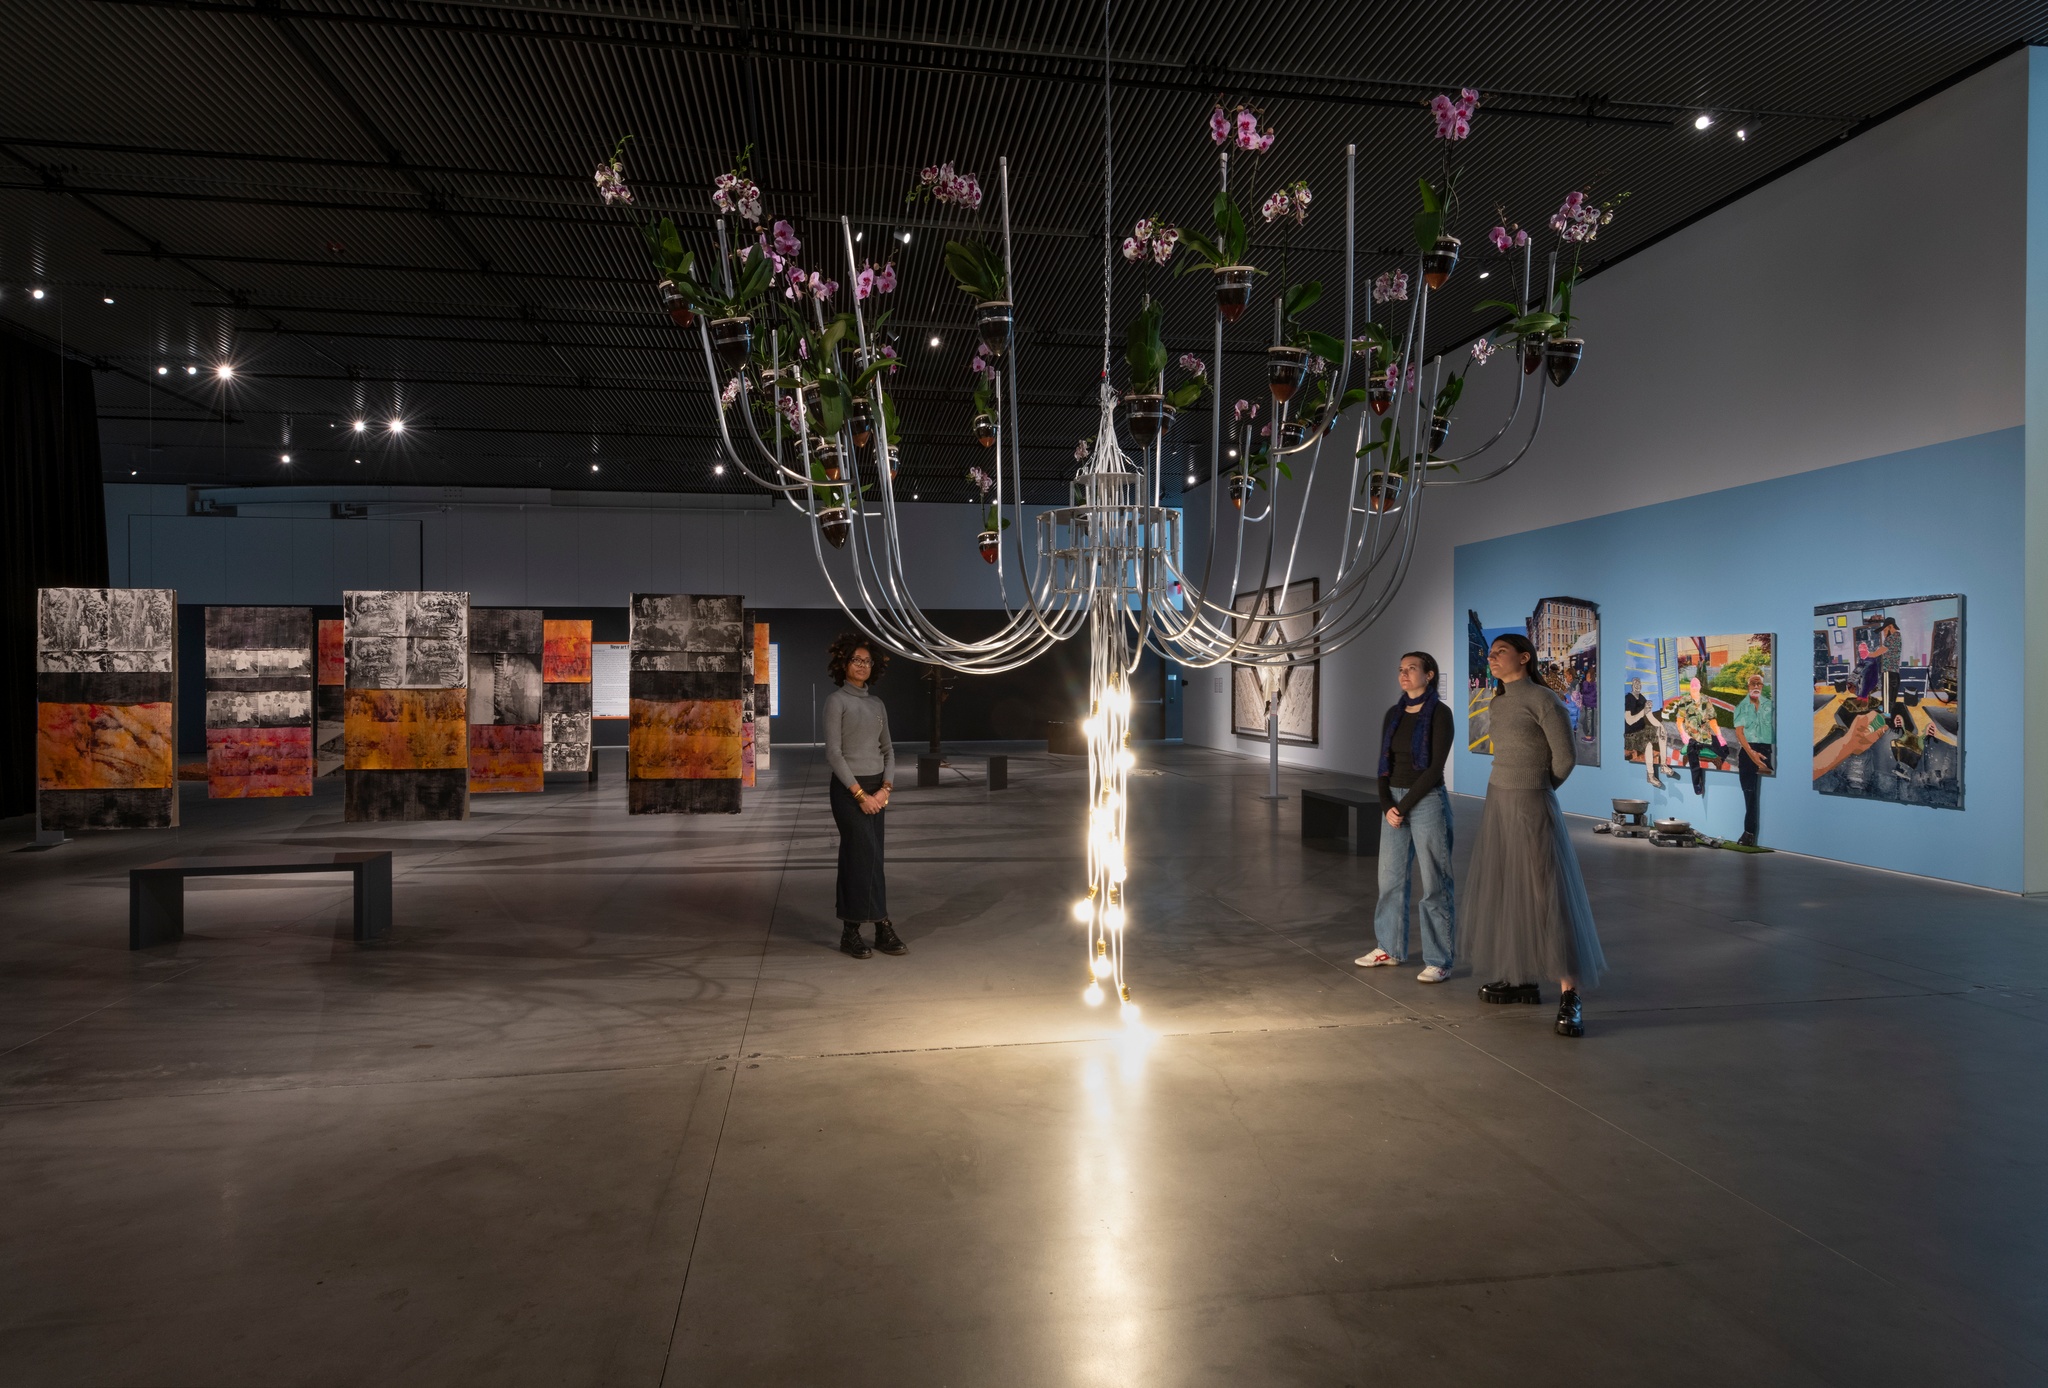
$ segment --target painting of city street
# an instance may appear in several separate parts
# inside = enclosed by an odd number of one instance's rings
[[[1533,676],[1560,696],[1572,723],[1575,766],[1599,766],[1599,610],[1596,603],[1566,596],[1541,599],[1527,620],[1514,626],[1484,627],[1476,611],[1468,610],[1467,750],[1491,756],[1490,707],[1495,687],[1486,659],[1491,643],[1506,633],[1525,635],[1537,649]]]
[[[1751,676],[1761,679],[1761,698],[1773,707],[1771,738],[1775,739],[1775,634],[1739,633],[1717,635],[1630,638],[1626,643],[1623,677],[1625,718],[1632,715],[1640,699],[1648,716],[1629,727],[1624,738],[1624,759],[1640,764],[1653,757],[1666,769],[1689,765],[1689,747],[1700,769],[1737,773],[1740,743],[1733,729],[1736,706],[1748,696]],[[1773,768],[1760,774],[1776,775]]]
[[[1962,673],[1963,669],[1964,597],[1951,595],[1834,604],[1815,608],[1813,706],[1813,786],[1820,793],[1942,809],[1963,809]]]

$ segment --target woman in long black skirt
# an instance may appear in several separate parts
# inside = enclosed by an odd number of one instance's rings
[[[1488,653],[1489,668],[1498,682],[1489,710],[1493,765],[1461,915],[1468,955],[1478,976],[1496,979],[1480,990],[1489,1003],[1540,1002],[1540,978],[1558,978],[1561,992],[1556,1031],[1563,1036],[1583,1036],[1583,1014],[1578,988],[1594,984],[1606,967],[1580,868],[1555,792],[1576,764],[1569,717],[1560,698],[1533,676],[1534,648],[1526,637],[1511,632],[1494,640]]]
[[[869,959],[876,948],[894,956],[908,953],[888,917],[884,868],[884,815],[893,788],[894,756],[884,704],[868,687],[886,666],[887,653],[877,654],[863,637],[848,632],[833,642],[828,671],[837,689],[827,698],[823,711],[826,757],[831,773],[831,807],[840,835],[835,913],[844,923],[840,948],[856,959]],[[873,924],[875,943],[871,948],[862,937],[861,926]]]

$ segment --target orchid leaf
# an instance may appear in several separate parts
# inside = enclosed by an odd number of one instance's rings
[[[1329,334],[1310,332],[1307,336],[1309,348],[1316,356],[1334,366],[1343,360],[1344,348],[1342,341]]]
[[[869,385],[878,375],[897,364],[894,359],[884,358],[871,363],[856,376],[852,387],[855,393],[864,393]]]
[[[1226,189],[1217,194],[1212,206],[1212,213],[1218,235],[1218,247],[1231,257],[1219,264],[1241,264],[1247,243],[1247,232],[1244,219]]]
[[[1319,301],[1323,289],[1318,281],[1307,281],[1287,288],[1284,298],[1284,316],[1290,320],[1297,318]]]

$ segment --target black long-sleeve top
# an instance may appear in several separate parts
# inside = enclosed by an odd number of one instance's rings
[[[1392,743],[1389,773],[1378,777],[1378,790],[1382,812],[1397,808],[1405,818],[1422,798],[1443,785],[1446,764],[1452,747],[1453,729],[1452,718],[1447,706],[1439,701],[1431,719],[1427,768],[1417,771],[1412,754],[1417,713],[1408,711],[1404,705],[1397,705],[1387,713],[1386,721],[1391,722],[1398,716]],[[1394,794],[1397,790],[1403,794],[1397,803]]]

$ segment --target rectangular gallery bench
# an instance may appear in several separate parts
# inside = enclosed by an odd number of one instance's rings
[[[179,940],[183,935],[185,879],[192,877],[348,872],[353,882],[353,939],[360,942],[386,938],[391,928],[392,853],[388,850],[298,850],[257,853],[172,858],[130,869],[130,949],[135,950]]]
[[[921,787],[934,787],[940,784],[942,767],[949,763],[940,756],[924,753],[917,756],[918,776],[917,784]],[[1008,785],[1008,755],[999,754],[988,757],[988,787],[991,791],[1005,789]]]
[[[1320,789],[1304,788],[1301,793],[1301,836],[1303,840],[1334,838],[1342,840],[1353,854],[1364,856],[1377,856],[1380,827],[1383,823],[1377,791],[1338,787]]]

